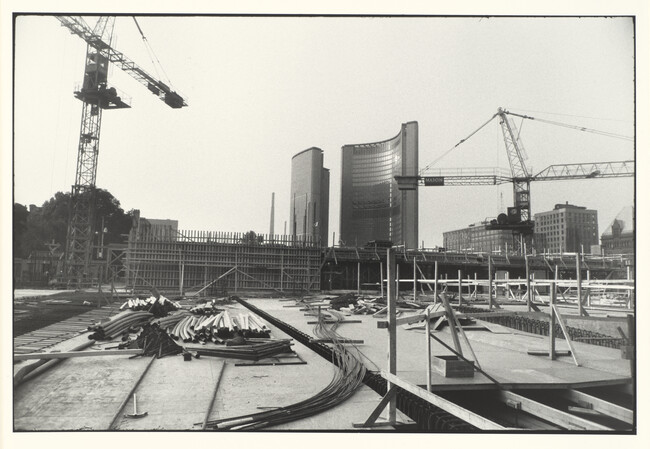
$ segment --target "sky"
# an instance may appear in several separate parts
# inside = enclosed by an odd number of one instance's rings
[[[142,217],[178,219],[180,229],[269,233],[271,194],[275,192],[275,231],[281,233],[289,216],[291,156],[313,145],[324,150],[324,166],[330,169],[330,234],[339,232],[341,152],[342,145],[383,141],[396,135],[405,121],[419,122],[419,166],[423,169],[481,126],[501,107],[530,116],[634,137],[634,23],[630,17],[288,17],[142,16],[137,19],[156,57],[149,54],[131,16],[117,17],[112,45],[152,74],[171,80],[172,86],[186,97],[190,107],[172,110],[123,72],[113,67],[109,82],[131,98],[132,109],[104,111],[96,186],[111,191],[125,210],[140,209]],[[82,78],[86,44],[49,16],[19,16],[15,30],[14,151],[14,200],[19,203],[40,205],[59,191],[69,192],[74,179],[82,104],[71,93]],[[431,187],[419,189],[419,239],[427,248],[443,244],[442,233],[495,217],[513,203],[512,185],[496,186]],[[634,142],[515,118],[528,157],[527,168],[533,174],[552,164],[634,160]],[[624,206],[634,204],[634,178],[532,183],[531,213],[551,210],[555,204],[565,202],[597,210],[601,234]],[[495,120],[432,166],[438,168],[509,167],[499,123]],[[92,28],[96,18],[85,18]],[[164,71],[152,64],[157,58]]]

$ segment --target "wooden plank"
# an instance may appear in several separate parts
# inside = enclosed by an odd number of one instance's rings
[[[585,402],[591,404],[594,410],[608,416],[633,425],[634,419],[634,412],[624,407],[622,407],[604,400],[573,389],[569,389],[561,391],[561,395],[567,399],[578,402]]]
[[[206,430],[205,429],[207,425],[207,422],[212,411],[214,403],[222,376],[226,363],[222,363],[218,373],[214,388],[209,405],[204,418],[202,425],[202,430]]]
[[[456,404],[444,398],[419,387],[402,380],[398,377],[382,370],[380,375],[388,381],[438,407],[481,430],[505,430],[506,428]]]
[[[530,349],[526,351],[528,355],[539,356],[548,356],[550,355],[550,351],[546,350]],[[571,355],[571,351],[567,350],[555,350],[554,352],[555,356],[567,356]]]
[[[521,410],[558,425],[569,430],[605,430],[610,431],[614,429],[598,424],[583,418],[578,417],[538,402],[510,391],[500,390],[497,393],[502,402],[507,403],[510,401],[520,404]]]
[[[551,306],[557,318],[557,320],[560,325],[564,335],[564,337],[569,347],[576,366],[580,366],[577,358],[575,354],[576,354],[572,344],[571,343],[570,337],[562,316],[561,315],[556,305],[554,304]]]
[[[376,407],[371,414],[364,423],[358,426],[353,424],[354,427],[360,427],[362,428],[367,427],[371,427],[376,421],[390,400],[394,398],[398,389],[392,384],[387,392]]]
[[[123,355],[136,355],[144,353],[142,349],[126,349],[122,350],[112,350],[94,351],[72,352],[61,352],[39,353],[35,353],[14,355],[14,361],[42,359],[59,359],[68,358],[87,357],[100,356]]]

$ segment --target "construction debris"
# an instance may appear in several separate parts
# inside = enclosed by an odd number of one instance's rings
[[[324,298],[329,301],[330,309],[347,311],[353,314],[382,314],[387,305],[386,299],[382,297],[371,297],[348,293],[332,298]],[[397,307],[401,309],[424,309],[425,305],[411,301],[401,300],[396,300]]]
[[[208,301],[204,303],[198,305],[190,309],[190,313],[191,312],[198,315],[210,315],[218,313],[224,310],[217,307],[218,306],[228,304],[233,302],[233,300],[227,297],[222,298],[216,298]]]
[[[142,349],[142,355],[147,356],[155,356],[157,359],[165,356],[178,354],[183,352],[183,348],[177,344],[175,342],[158,324],[153,324],[147,323],[142,327],[142,331],[138,336],[135,342],[138,348]]]

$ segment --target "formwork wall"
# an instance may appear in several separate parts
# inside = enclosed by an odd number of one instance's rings
[[[161,291],[186,292],[197,291],[225,274],[222,279],[213,283],[206,291],[225,290],[232,293],[241,290],[274,290],[291,293],[320,290],[319,268],[321,261],[321,250],[312,240],[299,240],[292,236],[274,236],[246,233],[228,233],[197,231],[179,231],[177,236],[159,233],[155,229],[147,231],[140,230],[131,233],[127,253],[127,286],[139,289],[156,288]]]

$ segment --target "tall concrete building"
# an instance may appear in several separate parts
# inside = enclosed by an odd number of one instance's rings
[[[370,241],[389,241],[396,245],[403,245],[411,250],[418,247],[418,191],[399,191],[394,176],[413,176],[418,174],[418,125],[415,121],[402,124],[400,132],[396,136],[384,141],[373,143],[346,145],[342,147],[342,160],[340,238],[343,243],[350,246],[361,246]]]
[[[622,254],[633,255],[635,252],[635,231],[634,206],[628,206],[623,208],[612,222],[606,229],[601,236],[602,251],[606,255],[615,255]]]
[[[582,252],[589,253],[592,245],[598,245],[598,222],[597,211],[578,206],[567,204],[556,204],[553,210],[534,214],[534,233],[535,247],[538,252],[550,252],[554,253],[565,252]]]
[[[315,146],[293,156],[291,164],[291,192],[289,221],[290,225],[290,234],[300,239],[315,241],[324,246],[328,244],[329,192],[330,177],[329,169],[323,167],[323,151]]]
[[[481,222],[469,225],[467,228],[445,232],[443,234],[443,246],[448,251],[490,252],[509,253],[513,251],[515,242],[515,236],[511,230],[495,229],[486,229],[490,222]]]

